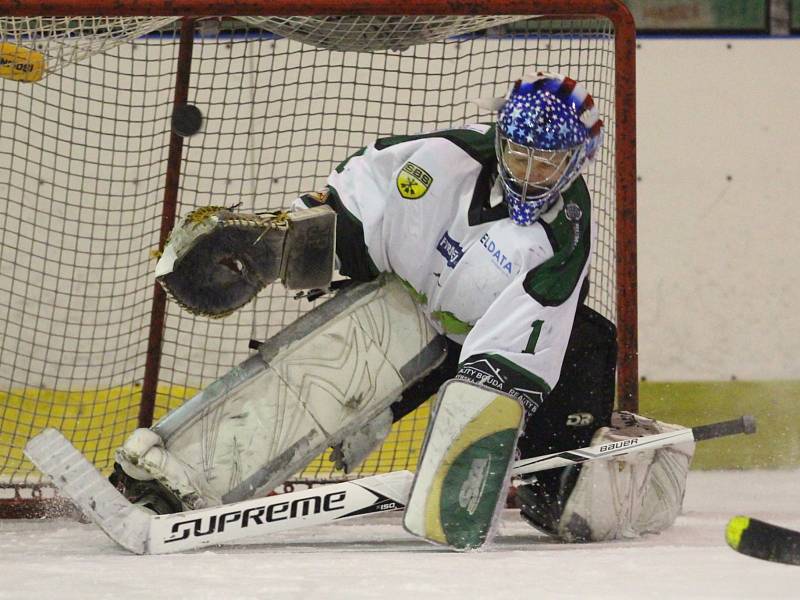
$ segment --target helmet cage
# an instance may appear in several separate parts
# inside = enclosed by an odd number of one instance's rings
[[[498,162],[498,175],[504,190],[509,209],[510,218],[518,225],[529,225],[535,222],[541,214],[551,207],[558,199],[561,191],[565,189],[578,177],[586,156],[586,148],[584,144],[561,150],[534,148],[515,143],[506,137],[498,126],[495,137],[495,145]]]
[[[495,148],[498,164],[498,174],[512,221],[521,225],[530,225],[557,201],[561,192],[576,180],[585,164],[593,160],[600,145],[603,125],[592,98],[584,88],[574,80],[559,74],[538,72],[529,74],[514,83],[504,99],[496,98],[487,106],[498,111],[495,133]]]

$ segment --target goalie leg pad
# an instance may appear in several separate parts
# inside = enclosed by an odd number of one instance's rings
[[[404,518],[404,527],[411,533],[434,543],[445,545],[457,550],[468,550],[478,548],[490,540],[494,532],[497,516],[504,502],[517,440],[523,421],[524,409],[517,399],[467,382],[451,380],[442,387],[429,428]]]
[[[591,461],[583,465],[572,492],[567,501],[559,524],[558,536],[566,541],[599,541],[637,537],[643,534],[660,532],[673,524],[681,509],[689,469],[694,450],[694,443],[664,447],[654,451],[632,453],[604,461]],[[612,415],[612,428],[599,428],[592,441],[593,445],[675,430],[681,427],[623,412]]]
[[[393,422],[392,410],[388,407],[367,423],[363,427],[334,446],[329,458],[334,464],[336,469],[342,470],[347,474],[351,473],[375,450],[383,443],[390,433]]]
[[[403,390],[437,366],[444,356],[444,343],[400,283],[391,277],[351,287],[307,314],[261,346],[258,352],[161,420],[153,429],[163,438],[165,450],[191,473],[201,474],[198,496],[203,503],[233,502],[265,494],[303,468],[328,447],[345,439],[391,405]]]

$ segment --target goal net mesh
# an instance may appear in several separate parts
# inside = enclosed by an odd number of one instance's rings
[[[154,285],[154,251],[158,249],[179,45],[179,18],[29,18],[0,18],[0,38],[5,62],[0,67],[0,186],[0,495],[19,498],[42,481],[21,451],[27,440],[45,427],[57,427],[106,474],[113,465],[113,451],[136,426],[148,344]],[[299,193],[321,189],[331,168],[375,138],[491,121],[470,100],[506,94],[509,83],[531,69],[557,71],[583,82],[594,96],[606,128],[605,144],[588,178],[598,231],[589,304],[610,319],[615,320],[615,211],[614,28],[609,20],[593,19],[502,17],[408,17],[257,17],[198,19],[194,38],[188,98],[205,116],[201,131],[183,140],[178,196],[179,216],[200,205],[238,205],[247,212],[286,207]],[[193,317],[168,303],[155,407],[158,419],[250,355],[249,340],[264,341],[314,305],[274,284],[243,310],[219,321]],[[427,418],[424,407],[396,425],[386,443],[353,476],[415,467]],[[17,81],[9,73],[8,53],[23,47],[42,55],[44,69],[38,82]],[[340,477],[322,457],[296,477],[299,482]]]

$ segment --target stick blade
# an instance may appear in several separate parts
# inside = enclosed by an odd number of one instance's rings
[[[800,565],[800,531],[791,530],[756,519],[744,516],[736,516],[729,521],[726,528],[726,540],[729,546],[738,552],[745,555],[760,559],[787,564]]]
[[[48,428],[30,440],[24,450],[25,454],[37,468],[50,478],[57,489],[70,500],[114,541],[128,551],[138,554],[146,553],[150,515],[132,504],[114,488],[106,478],[57,430]]]

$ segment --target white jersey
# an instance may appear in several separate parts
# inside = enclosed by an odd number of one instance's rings
[[[358,278],[370,278],[381,272],[391,272],[406,281],[436,329],[463,346],[458,376],[484,383],[517,395],[533,410],[558,380],[578,301],[581,285],[588,272],[591,243],[590,202],[583,179],[578,179],[550,211],[530,227],[517,226],[509,219],[496,173],[493,126],[476,125],[454,130],[379,140],[349,158],[328,177],[328,194],[302,197],[297,204],[327,201],[339,214],[337,253],[342,264],[341,273]]]

